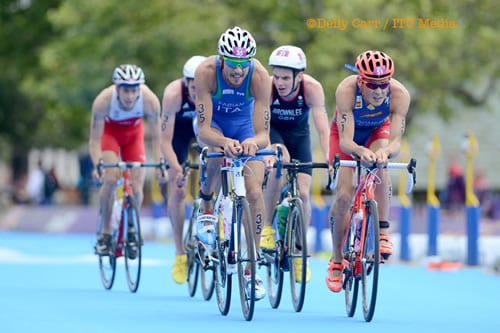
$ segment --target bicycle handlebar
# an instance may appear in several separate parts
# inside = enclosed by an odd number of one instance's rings
[[[407,175],[406,194],[410,193],[416,183],[416,159],[411,158],[409,162],[405,163],[401,162],[390,162],[386,165],[382,167],[377,166],[376,163],[370,166],[363,165],[359,159],[355,160],[341,160],[339,154],[337,154],[334,159],[332,164],[333,168],[332,181],[330,188],[335,189],[337,185],[338,179],[338,169],[341,167],[362,168],[369,171],[372,171],[376,169],[407,169]]]
[[[208,147],[203,147],[203,148],[200,154],[200,165],[201,169],[200,176],[200,181],[205,181],[206,177],[205,173],[206,167],[206,160],[209,158],[216,158],[227,157],[224,152],[208,152]],[[240,155],[232,159],[240,159],[249,158],[257,156],[277,156],[277,151],[267,149],[263,149],[256,152],[255,156],[249,155]]]
[[[97,165],[97,170],[100,177],[102,177],[102,169],[107,168],[120,168],[121,170],[125,170],[129,169],[147,167],[151,167],[160,168],[162,177],[164,177],[166,171],[169,167],[166,161],[162,158],[159,163],[147,162],[135,162],[127,161],[129,162],[121,161],[113,163],[104,163],[101,159]]]

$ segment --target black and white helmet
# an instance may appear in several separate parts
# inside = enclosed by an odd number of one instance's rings
[[[113,83],[117,85],[133,85],[144,84],[145,80],[144,74],[141,68],[135,65],[129,64],[123,64],[117,67],[116,67],[113,73]]]
[[[218,51],[220,55],[233,58],[245,59],[249,59],[255,56],[256,52],[256,44],[254,39],[248,31],[236,26],[232,28],[225,31],[220,37],[218,44]]]

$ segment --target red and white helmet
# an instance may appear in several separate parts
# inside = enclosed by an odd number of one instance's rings
[[[256,44],[254,39],[248,31],[236,26],[232,28],[225,31],[220,37],[218,43],[218,51],[220,55],[232,58],[249,59],[255,56],[256,52]]]
[[[141,68],[135,65],[129,64],[123,64],[115,68],[112,79],[114,84],[119,85],[136,85],[145,83],[145,79],[144,74]]]
[[[269,66],[274,67],[279,67],[288,68],[301,71],[305,70],[307,66],[307,62],[306,57],[302,49],[298,47],[289,45],[285,45],[279,47],[272,52],[269,58]]]

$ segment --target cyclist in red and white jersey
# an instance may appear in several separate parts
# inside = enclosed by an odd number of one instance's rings
[[[369,49],[358,56],[355,64],[357,75],[350,75],[339,84],[336,91],[336,107],[330,134],[330,163],[338,152],[342,159],[352,159],[351,154],[359,156],[362,162],[369,164],[376,163],[382,165],[388,163],[389,158],[394,157],[399,154],[405,129],[406,116],[408,112],[410,103],[410,94],[400,82],[393,78],[395,66],[393,60],[383,52]],[[339,172],[335,198],[330,209],[329,215],[333,249],[332,256],[328,265],[326,282],[329,289],[334,292],[340,292],[342,288],[342,252],[341,248],[347,225],[348,214],[354,193],[354,189],[352,179],[354,170],[349,168],[341,168]],[[393,253],[392,244],[389,237],[389,208],[392,191],[390,180],[387,170],[377,172],[382,182],[376,186],[375,195],[379,209],[380,231],[380,253],[386,259]]]
[[[153,158],[155,162],[159,162],[161,157],[160,144],[160,103],[158,98],[145,83],[144,73],[141,68],[130,64],[125,64],[115,68],[112,79],[114,83],[100,92],[93,102],[89,144],[90,154],[95,167],[101,159],[105,163],[114,163],[120,160],[124,161],[145,162],[145,146],[144,142],[143,117],[148,120],[148,134],[151,138]],[[95,168],[93,174],[94,178],[102,182],[99,196],[99,200],[102,223],[102,229],[98,235],[95,250],[97,254],[108,254],[111,250],[111,232],[110,223],[113,199],[113,192],[119,178],[119,169],[107,169],[102,179]],[[130,182],[139,208],[142,204],[145,173],[144,168],[131,169],[130,176]]]

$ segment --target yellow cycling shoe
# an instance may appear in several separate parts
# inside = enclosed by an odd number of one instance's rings
[[[294,267],[295,279],[297,283],[300,283],[302,278],[302,259],[300,258],[294,258]],[[307,260],[306,275],[306,282],[309,282],[311,277],[311,273],[309,267],[308,261]]]
[[[260,245],[261,248],[267,250],[273,250],[275,247],[275,242],[274,237],[275,231],[273,227],[271,226],[264,226],[261,234]]]
[[[174,281],[179,284],[183,284],[187,279],[187,254],[183,254],[175,257],[175,258],[172,271],[172,276]]]

